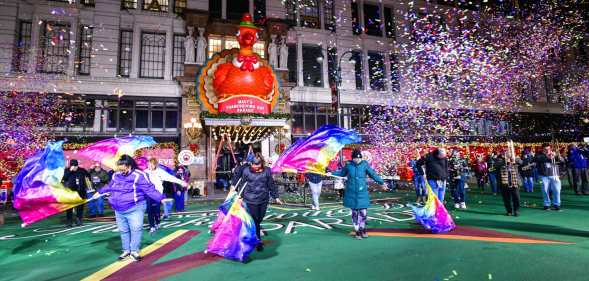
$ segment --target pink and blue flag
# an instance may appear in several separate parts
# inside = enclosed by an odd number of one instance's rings
[[[301,139],[287,149],[274,163],[272,167],[272,172],[277,173],[281,172],[302,173],[310,172],[320,174],[324,174],[330,162],[345,145],[357,143],[361,143],[361,138],[359,134],[353,130],[346,129],[331,125],[327,125],[321,127],[308,137],[304,139]]]
[[[207,252],[213,253],[228,259],[244,262],[260,241],[257,239],[255,224],[252,217],[248,214],[246,204],[236,191],[231,191],[223,203],[219,207],[218,215],[216,220],[211,227],[211,230],[214,234],[207,246]]]
[[[83,156],[94,161],[98,162],[107,167],[114,170],[116,167],[116,161],[123,155],[128,155],[133,156],[137,150],[144,148],[150,147],[156,144],[152,136],[129,136],[128,137],[114,138],[103,140],[90,145],[83,148],[77,153]]]
[[[22,226],[28,225],[64,211],[86,202],[86,200],[81,198],[77,192],[63,186],[61,182],[64,174],[65,164],[65,158],[62,147],[64,141],[48,142],[44,150],[38,152],[26,161],[23,167],[14,180],[14,206],[17,210],[23,222]]]
[[[432,190],[430,185],[426,182],[426,184],[428,191],[428,199],[423,207],[412,206],[416,221],[420,223],[425,229],[430,231],[433,233],[445,233],[450,231],[455,228],[455,224],[450,215],[444,206],[440,201]]]

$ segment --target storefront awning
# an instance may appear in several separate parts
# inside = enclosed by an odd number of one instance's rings
[[[217,140],[225,137],[227,141],[246,143],[256,143],[283,129],[288,123],[288,119],[276,119],[254,118],[242,117],[244,118],[204,118],[205,128],[213,139]]]

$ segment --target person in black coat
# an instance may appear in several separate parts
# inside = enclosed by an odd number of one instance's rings
[[[417,165],[421,166],[425,166],[426,174],[427,181],[430,186],[432,190],[437,196],[440,201],[443,202],[447,183],[448,173],[448,161],[445,148],[437,148],[437,149],[429,153],[417,161]]]
[[[521,180],[518,170],[518,162],[522,164],[522,161],[514,158],[514,157],[506,155],[506,152],[501,152],[495,160],[494,164],[499,176],[498,180],[499,186],[506,211],[506,216],[519,216],[520,198],[519,189],[521,185]]]
[[[90,176],[88,172],[84,169],[79,167],[78,161],[76,159],[72,159],[70,162],[69,168],[64,171],[63,182],[65,187],[77,192],[82,199],[87,199],[87,191],[89,187],[88,185]],[[84,208],[84,204],[80,204],[74,208],[76,212],[76,225],[78,226],[82,225],[82,221]],[[73,209],[68,209],[66,212],[66,226],[71,228],[73,217]]]
[[[262,156],[260,153],[256,153],[251,165],[244,169],[241,178],[241,182],[237,188],[239,189],[243,188],[242,197],[247,206],[248,213],[252,216],[256,227],[256,234],[260,242],[255,248],[259,251],[263,251],[263,245],[261,242],[261,223],[266,213],[270,197],[274,198],[278,204],[282,204],[282,202],[279,198],[278,190],[274,182],[270,168],[266,167]]]

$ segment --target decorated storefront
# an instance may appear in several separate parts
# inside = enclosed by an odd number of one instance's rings
[[[185,123],[182,141],[182,149],[189,150],[197,157],[202,157],[203,161],[190,165],[193,176],[209,183],[207,194],[223,192],[228,186],[231,170],[241,160],[259,151],[269,163],[286,147],[290,144],[290,117],[286,103],[285,90],[281,86],[282,72],[275,69],[260,53],[256,52],[254,46],[259,39],[269,37],[268,28],[259,27],[253,24],[251,15],[245,13],[233,34],[240,48],[225,49],[215,53],[202,63],[185,63],[185,74],[179,80],[185,90],[183,120],[193,120],[189,123]],[[207,23],[206,31],[219,29],[218,26]],[[199,128],[198,134],[194,128]],[[197,19],[194,24],[198,27]],[[225,26],[230,31],[231,27]]]

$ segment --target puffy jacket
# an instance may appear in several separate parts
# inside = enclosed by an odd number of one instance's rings
[[[64,173],[63,180],[64,186],[74,191],[77,191],[80,197],[84,199],[87,198],[87,188],[88,190],[87,180],[89,180],[89,174],[85,169],[78,167],[77,171],[71,171],[67,168]]]
[[[368,176],[382,186],[384,182],[365,160],[357,164],[352,161],[348,161],[343,169],[333,173],[334,176],[347,177],[346,185],[344,195],[344,206],[348,208],[359,209],[367,208],[370,206],[370,202],[368,190],[368,185],[366,181],[366,176]]]
[[[149,181],[147,175],[143,172],[138,170],[134,170],[125,176],[121,171],[114,174],[110,183],[98,191],[100,194],[110,192],[109,202],[115,211],[123,212],[146,200],[146,196],[156,201],[160,201],[164,198],[162,194],[156,190],[154,184]]]
[[[417,165],[425,165],[426,174],[427,180],[446,180],[448,177],[448,158],[441,158],[437,157],[437,150],[433,153],[429,153],[424,157],[417,161]]]
[[[571,163],[573,168],[580,169],[587,169],[588,166],[587,159],[581,152],[578,148],[574,148],[569,151],[569,155],[568,159],[570,163]]]
[[[91,183],[93,184],[93,189],[96,190],[101,188],[107,184],[110,180],[110,178],[108,174],[105,170],[101,169],[98,171],[94,170],[96,169],[91,169],[89,173]]]
[[[249,164],[245,163],[234,168],[231,180],[231,185],[236,186],[238,182],[241,186],[242,184],[239,180],[242,176],[245,169],[249,168]]]
[[[478,161],[478,160],[476,161],[474,169],[476,174],[480,176],[484,176],[488,173],[488,169],[487,164],[485,161]]]
[[[255,172],[251,170],[251,168],[244,169],[242,175],[241,183],[239,184],[239,188],[245,188],[242,195],[246,203],[251,204],[268,204],[270,196],[275,199],[278,198],[278,191],[273,179],[270,168],[266,167],[263,171],[259,172]]]
[[[540,176],[559,176],[559,163],[563,160],[556,157],[554,159],[550,159],[547,155],[542,152],[540,152],[535,156],[534,161],[535,161],[538,168],[538,172]]]

